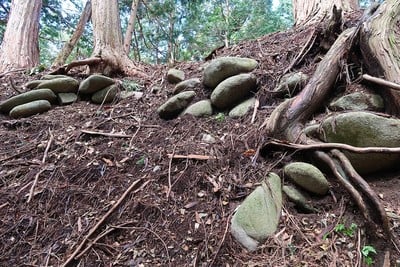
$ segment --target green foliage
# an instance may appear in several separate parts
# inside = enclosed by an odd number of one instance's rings
[[[214,118],[217,122],[221,123],[225,121],[226,117],[224,113],[220,112],[221,113],[216,114]]]
[[[4,33],[6,26],[9,13],[10,9],[11,0],[3,0],[5,1],[0,1],[0,42],[2,41]]]
[[[341,223],[339,224],[337,224],[334,230],[336,232],[344,235],[349,237],[353,237],[358,226],[354,223],[351,223],[350,227],[346,227],[345,224]]]
[[[375,254],[377,254],[377,252],[373,246],[372,246],[367,245],[362,248],[361,253],[363,255],[365,262],[368,266],[372,265],[374,262],[374,260],[373,259]]]

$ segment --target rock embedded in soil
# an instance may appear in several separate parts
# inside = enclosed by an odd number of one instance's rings
[[[400,147],[400,120],[380,116],[367,112],[358,111],[356,112],[349,112],[332,116],[323,121],[319,131],[317,131],[318,137],[325,142],[343,143],[358,147]],[[356,170],[361,174],[365,174],[388,170],[395,168],[399,169],[400,155],[396,154],[373,153],[363,154],[344,152]]]
[[[273,91],[273,92],[277,93],[286,94],[291,97],[292,96],[304,87],[304,86],[307,82],[309,78],[309,76],[301,72],[296,72],[298,73],[289,73],[283,76],[280,80],[280,82]]]
[[[309,192],[319,195],[324,195],[328,192],[329,188],[329,183],[322,172],[316,167],[308,163],[300,162],[295,162],[289,164],[284,167],[284,174],[288,177],[296,184]]]
[[[170,83],[175,84],[181,82],[185,79],[185,73],[182,71],[177,69],[171,68],[173,69],[169,69],[167,75],[167,81]]]
[[[185,90],[189,90],[187,89],[193,90],[197,88],[195,87],[199,87],[201,83],[199,78],[194,78],[186,80],[180,82],[174,87],[173,94],[177,94]]]
[[[50,110],[51,106],[50,102],[46,100],[38,100],[16,106],[10,112],[9,116],[13,118],[17,118],[28,117],[37,114],[45,112],[49,110]]]
[[[366,110],[375,111],[384,111],[384,100],[380,95],[363,92],[354,92],[356,93],[349,94],[341,97],[333,102],[329,105],[330,109],[337,111],[345,110],[360,111]]]
[[[55,93],[75,93],[78,91],[79,85],[79,81],[73,78],[67,77],[69,78],[58,78],[50,80],[46,80],[39,84],[36,88],[39,89],[45,88],[50,89]]]
[[[115,84],[113,84],[93,94],[91,98],[92,102],[97,104],[110,103],[115,99],[118,93],[118,86]]]
[[[315,211],[313,207],[312,206],[308,204],[308,202],[306,198],[299,190],[292,186],[288,186],[286,185],[281,188],[290,201],[294,203],[300,210],[308,212],[313,212]]]
[[[0,103],[0,111],[4,113],[9,113],[14,107],[37,100],[46,100],[50,102],[54,102],[57,98],[53,91],[49,89],[36,89],[38,90],[34,90],[23,93],[12,97]]]
[[[248,58],[232,57],[222,57],[214,60],[210,62],[207,66],[204,71],[203,82],[204,85],[212,89],[213,89],[225,79],[242,73],[247,73],[253,71],[258,65],[257,61],[253,59]]]
[[[223,110],[228,109],[233,107],[242,101],[251,94],[252,91],[256,90],[257,84],[256,77],[251,74],[240,74],[228,78],[219,84],[213,91],[211,95],[211,103],[218,109]]]
[[[109,86],[114,84],[115,82],[114,80],[106,76],[97,74],[95,74],[90,76],[81,82],[79,86],[79,93],[86,94],[92,94],[97,92]]]
[[[254,106],[256,102],[256,98],[252,97],[244,101],[238,105],[236,106],[229,112],[228,116],[232,118],[239,118],[245,116]]]
[[[157,113],[159,114],[160,118],[168,120],[177,117],[184,109],[188,107],[190,103],[194,98],[196,94],[194,91],[186,91],[178,94],[174,96],[169,99],[162,105],[157,109]]]
[[[281,180],[279,176],[273,173],[270,173],[265,180],[262,181],[261,186],[258,186],[241,204],[232,218],[231,223],[231,232],[235,239],[250,251],[253,251],[257,248],[258,244],[264,242],[266,238],[273,234],[277,229],[281,213],[282,205],[282,197]]]
[[[71,104],[77,101],[78,97],[77,98],[77,94],[73,93],[60,93],[58,94],[57,95],[58,103],[61,105],[66,105]]]
[[[210,100],[202,100],[200,101],[195,103],[191,105],[186,109],[184,111],[182,114],[183,115],[189,114],[196,117],[202,117],[211,116],[213,113],[213,109]]]

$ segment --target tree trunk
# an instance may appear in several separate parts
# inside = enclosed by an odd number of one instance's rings
[[[395,0],[386,0],[381,4],[373,17],[366,23],[361,32],[361,48],[363,55],[364,62],[367,66],[367,70],[371,75],[379,77],[384,77],[385,79],[395,83],[400,84],[400,44],[398,40],[400,29],[400,2]],[[400,114],[400,92],[387,88],[382,92],[386,102],[387,112],[399,116]]]
[[[11,7],[10,16],[4,36],[0,52],[0,72],[15,68],[30,68],[39,64],[39,48],[38,44],[39,22],[40,11],[42,6],[42,1],[40,0],[31,1],[21,0],[13,0]]]
[[[125,34],[124,43],[124,50],[127,55],[129,55],[132,39],[133,33],[135,26],[135,22],[138,8],[140,1],[141,0],[133,0],[132,2],[131,11],[128,23],[127,29]]]
[[[92,17],[94,40],[94,44],[93,57],[101,58],[101,64],[93,64],[89,66],[91,73],[102,73],[108,75],[118,72],[122,72],[128,75],[133,76],[137,75],[141,76],[145,76],[144,74],[139,72],[137,68],[134,64],[128,57],[124,50],[124,47],[122,41],[122,34],[118,6],[118,2],[114,0],[93,0],[92,5]]]
[[[330,1],[322,0],[292,0],[293,8],[293,13],[295,22],[295,26],[304,25],[309,25],[318,23],[322,21],[332,12],[333,6],[336,6],[337,9],[341,9],[344,13],[353,11],[359,8],[357,0],[334,0]]]
[[[71,53],[76,44],[81,36],[84,30],[86,24],[89,20],[91,15],[92,9],[91,2],[92,1],[88,0],[81,15],[74,33],[73,34],[68,42],[65,43],[61,51],[58,55],[53,64],[53,66],[59,66],[63,65]]]

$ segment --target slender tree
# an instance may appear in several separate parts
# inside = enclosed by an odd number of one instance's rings
[[[0,51],[0,72],[3,71],[15,68],[28,68],[33,67],[39,64],[39,50],[38,43],[39,21],[40,12],[42,4],[41,0],[30,1],[22,0],[13,0],[11,6],[10,14]]]
[[[128,24],[124,38],[124,49],[125,53],[129,55],[130,50],[132,41],[133,32],[135,27],[135,23],[137,14],[137,11],[139,6],[140,0],[133,0],[132,3],[130,15],[129,19]]]

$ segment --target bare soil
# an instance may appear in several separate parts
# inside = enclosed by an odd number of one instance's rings
[[[282,166],[290,161],[302,159],[302,155],[277,150],[263,158],[257,154],[266,137],[262,125],[271,112],[284,99],[273,97],[269,92],[274,88],[283,72],[306,43],[312,33],[311,29],[272,34],[259,39],[215,51],[217,57],[226,55],[248,57],[258,60],[260,64],[255,73],[260,84],[257,98],[261,101],[253,123],[251,114],[242,119],[183,117],[168,121],[161,120],[155,111],[171,94],[173,86],[165,81],[167,66],[142,65],[150,79],[138,81],[144,94],[140,100],[130,98],[102,107],[82,100],[68,106],[54,106],[49,112],[23,119],[14,120],[0,114],[0,266],[61,266],[85,240],[70,266],[361,266],[365,264],[359,250],[365,245],[372,245],[378,251],[374,258],[376,266],[381,266],[385,256],[390,257],[393,265],[400,257],[400,253],[390,242],[379,238],[367,225],[348,194],[338,184],[330,173],[326,173],[331,183],[330,195],[322,198],[310,196],[318,212],[310,214],[300,212],[289,202],[285,201],[279,230],[255,252],[249,253],[234,240],[229,232],[230,219],[236,208],[270,171],[276,172],[288,183],[282,173]],[[400,173],[376,174],[368,181],[380,195],[390,217],[394,233],[400,237]],[[26,81],[40,78],[41,74],[30,76],[23,73],[10,73],[0,78],[0,101],[18,93]],[[316,47],[293,69],[312,74],[323,52]],[[177,63],[174,67],[184,70],[188,78],[201,77],[203,62]],[[352,222],[358,226],[351,236],[334,230],[336,224],[344,224],[349,228]],[[342,77],[332,97],[344,91],[357,90],[364,85],[346,86]],[[189,159],[171,159],[168,154],[209,156],[209,160]],[[207,98],[211,92],[204,88],[197,92],[197,100]],[[206,143],[202,138],[205,133],[215,137],[216,143]],[[81,80],[87,76],[76,71],[73,76]],[[135,184],[120,203],[118,201],[132,184]],[[161,86],[161,91],[153,93],[153,86]],[[117,203],[119,204],[106,218],[101,220]],[[114,77],[119,80],[136,78]]]

